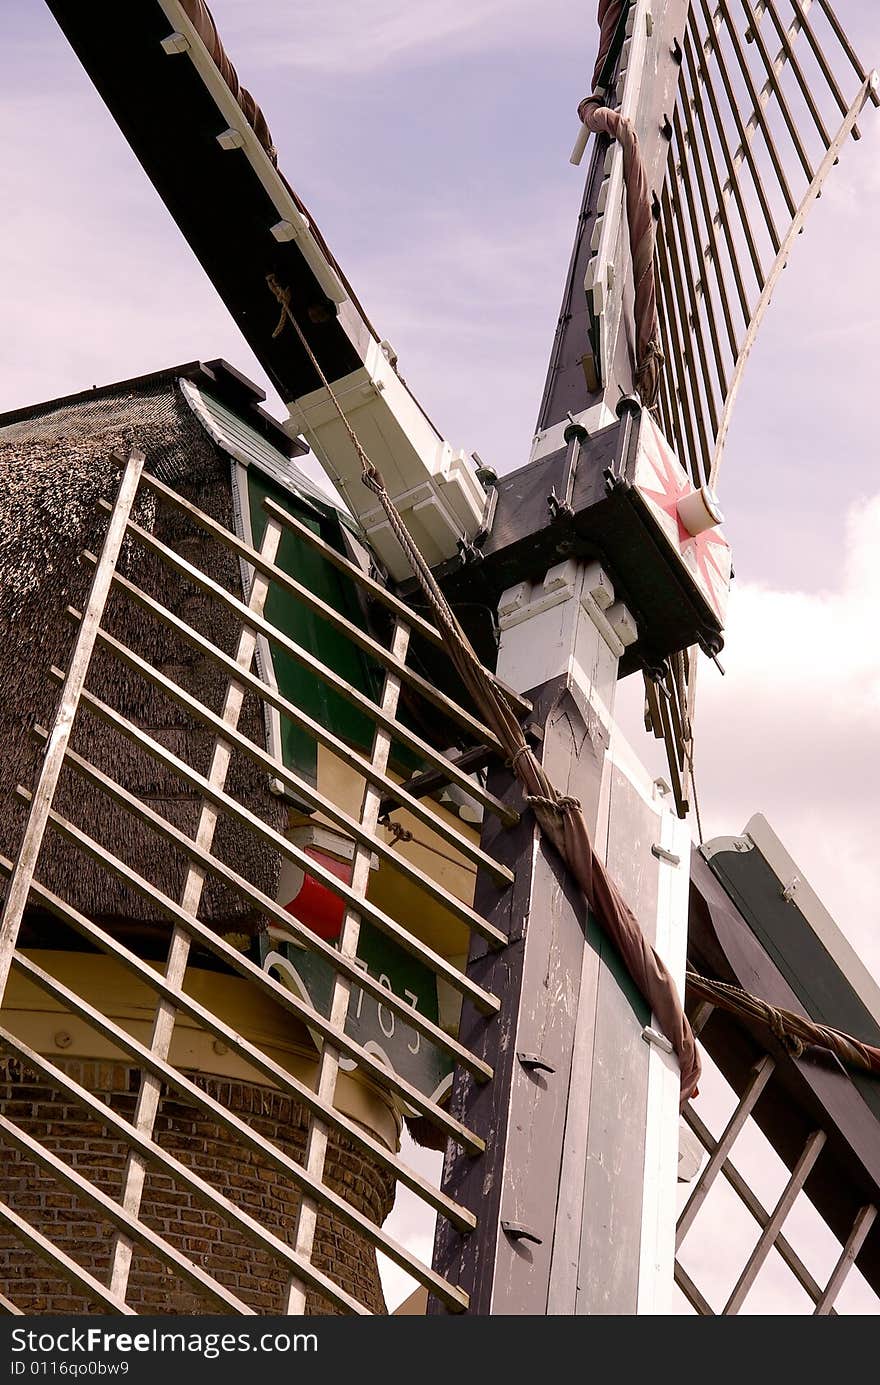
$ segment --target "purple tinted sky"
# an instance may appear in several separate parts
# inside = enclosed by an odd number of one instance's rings
[[[525,460],[559,301],[582,178],[567,162],[577,102],[595,46],[591,1],[443,0],[278,4],[268,0],[217,0],[214,9],[229,50],[268,114],[284,167],[308,202],[384,334],[399,350],[406,375],[447,435],[505,469]],[[200,355],[228,354],[257,377],[260,373],[44,7],[21,0],[5,0],[3,52],[5,254],[0,272],[8,315],[0,396],[3,407]],[[878,228],[878,121],[869,119],[864,143],[850,146],[782,282],[742,392],[725,468],[724,499],[741,575],[814,587],[833,579],[846,505],[870,491],[876,301],[870,290]],[[880,55],[880,16],[867,0],[844,0],[840,10],[861,52]]]
[[[285,170],[306,200],[377,324],[398,350],[407,379],[447,437],[505,470],[526,460],[554,328],[583,176],[569,166],[576,100],[583,94],[596,44],[593,0],[215,0],[214,10],[229,51],[268,115]],[[697,762],[706,835],[740,830],[754,809],[762,809],[878,975],[876,847],[880,769],[880,654],[878,650],[880,487],[877,471],[877,340],[880,333],[880,112],[867,111],[862,143],[848,146],[780,285],[741,393],[720,487],[739,573],[731,606],[725,680],[708,667],[700,675]],[[2,217],[0,221],[0,295],[6,320],[0,347],[0,410],[200,357],[223,355],[259,380],[257,366],[44,7],[32,0],[3,0],[0,54]],[[874,0],[838,0],[837,9],[866,63],[880,62],[880,9]],[[633,723],[639,696],[630,679],[621,701]]]

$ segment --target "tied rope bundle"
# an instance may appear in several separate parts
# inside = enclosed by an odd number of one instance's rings
[[[636,131],[631,120],[608,106],[600,83],[623,13],[627,0],[599,0],[600,42],[592,82],[592,94],[580,101],[577,116],[592,134],[609,136],[620,144],[622,151],[627,220],[634,281],[635,359],[634,381],[642,403],[651,410],[656,404],[664,358],[660,342],[654,263],[655,232],[649,189]]]

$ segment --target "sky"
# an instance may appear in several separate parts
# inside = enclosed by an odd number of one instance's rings
[[[285,172],[308,204],[379,330],[398,351],[403,375],[448,439],[505,471],[527,461],[584,177],[567,161],[595,49],[594,0],[297,0],[214,0],[215,17],[242,78],[264,106]],[[880,112],[867,109],[860,143],[849,142],[779,285],[741,391],[719,487],[736,565],[722,678],[711,664],[700,668],[695,758],[705,835],[737,833],[756,809],[764,812],[840,925],[880,978],[876,844],[880,819],[880,574],[880,475],[877,468],[877,338],[880,331]],[[43,5],[30,0],[3,0],[0,54],[0,296],[6,320],[0,343],[0,411],[196,358],[223,356],[259,382],[262,373]],[[865,63],[880,63],[880,9],[874,0],[838,0],[837,9]],[[636,679],[621,687],[620,707],[635,722]]]

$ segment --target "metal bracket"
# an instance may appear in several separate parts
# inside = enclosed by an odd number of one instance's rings
[[[658,859],[671,865],[676,866],[680,865],[681,861],[680,856],[657,844],[652,844],[651,849],[652,854]]]
[[[498,500],[497,477],[488,467],[481,467],[478,474],[485,487],[485,501],[480,525],[472,539],[463,538],[458,541],[458,549],[463,563],[482,561],[482,547],[490,535],[493,527]]]
[[[523,1240],[531,1242],[537,1245],[543,1245],[543,1239],[534,1232],[521,1224],[501,1219],[501,1227],[505,1234],[513,1240]]]
[[[671,1054],[673,1051],[673,1045],[667,1037],[650,1026],[645,1026],[642,1031],[642,1039],[647,1043],[655,1046],[665,1052]]]
[[[544,1060],[540,1055],[526,1052],[517,1052],[517,1058],[521,1065],[528,1070],[535,1071],[543,1071],[552,1074],[556,1071],[555,1067]]]
[[[561,500],[556,494],[555,486],[546,498],[553,519],[573,516],[573,507],[572,503],[574,487],[581,447],[589,435],[582,425],[576,423],[569,414],[571,420],[565,430],[563,436],[567,446],[563,476],[563,492]]]

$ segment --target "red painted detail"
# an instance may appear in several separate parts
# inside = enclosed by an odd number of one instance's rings
[[[301,883],[294,897],[284,905],[285,909],[306,926],[326,941],[333,941],[339,937],[346,908],[345,901],[317,878],[306,872],[298,872],[301,876]],[[341,861],[325,852],[310,846],[304,848],[305,854],[345,883],[351,883],[352,863]]]
[[[723,625],[730,578],[731,559],[729,544],[721,529],[710,529],[697,536],[690,535],[679,518],[677,506],[680,500],[695,489],[664,435],[649,416],[643,417],[640,453],[635,480],[640,493],[657,514],[662,529]]]

